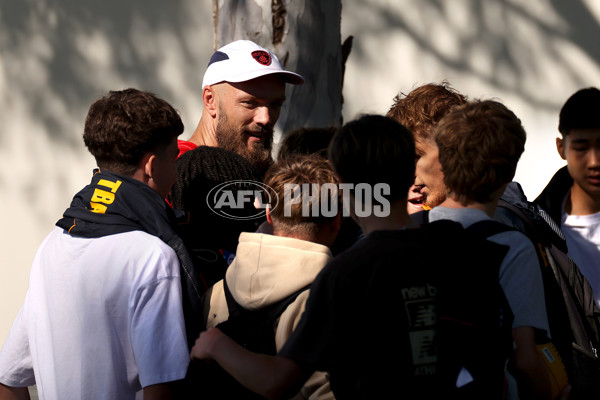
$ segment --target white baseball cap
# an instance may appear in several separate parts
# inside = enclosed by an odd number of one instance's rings
[[[266,75],[271,74],[279,74],[284,78],[285,82],[297,85],[304,83],[304,78],[299,74],[289,71],[284,70],[278,58],[270,51],[248,40],[237,40],[226,45],[217,50],[212,56],[209,63],[203,79],[202,87],[222,82],[242,82]]]

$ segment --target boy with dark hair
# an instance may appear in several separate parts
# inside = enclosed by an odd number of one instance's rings
[[[578,90],[566,101],[560,112],[559,121],[559,130],[562,136],[556,139],[557,150],[562,159],[567,160],[567,165],[559,170],[539,196],[535,200],[552,218],[560,228],[566,239],[569,257],[575,262],[590,284],[594,293],[595,302],[600,306],[600,232],[598,228],[600,224],[600,117],[598,113],[600,106],[600,90],[594,87]]]
[[[236,199],[240,192],[255,189],[253,182],[260,181],[261,177],[256,168],[245,158],[234,152],[217,147],[199,146],[178,157],[176,162],[177,177],[167,199],[176,210],[181,210],[185,215],[178,219],[177,232],[189,254],[193,267],[182,275],[182,286],[184,297],[184,315],[189,348],[192,346],[201,329],[201,322],[203,313],[201,300],[202,296],[213,284],[222,279],[229,264],[235,255],[238,237],[242,231],[255,231],[260,221],[254,218],[258,212],[250,199],[246,202],[227,207],[229,218],[215,212],[215,195],[220,187],[226,187]]]
[[[426,185],[442,176],[447,192],[447,197],[440,205],[429,212],[429,221],[449,219],[468,227],[480,221],[492,219],[499,199],[514,176],[518,161],[524,149],[526,135],[519,119],[501,103],[489,101],[475,101],[454,109],[441,120],[434,132],[436,150],[427,152],[417,163],[417,175]],[[489,236],[490,241],[509,246],[509,251],[500,268],[499,280],[514,316],[512,335],[515,346],[509,369],[517,381],[520,398],[550,398],[550,382],[543,363],[536,350],[536,338],[540,334],[550,336],[544,298],[544,290],[536,253],[531,242],[521,232],[510,230]]]
[[[450,110],[467,102],[467,98],[452,88],[447,81],[425,84],[414,89],[406,95],[400,94],[394,98],[394,103],[386,115],[396,120],[410,130],[414,137],[415,141],[416,158],[417,160],[435,146],[433,135],[434,130],[439,122]],[[426,187],[420,182],[416,181],[410,189],[408,199],[408,210],[410,214],[421,211],[425,208],[430,209],[445,200],[445,192],[443,187]]]
[[[173,214],[164,199],[176,177],[177,137],[184,129],[177,111],[166,102],[153,94],[133,89],[113,91],[91,105],[85,124],[84,142],[99,164],[90,184],[76,194],[70,206],[39,248],[32,266],[30,284],[26,299],[0,354],[0,398],[27,397],[27,386],[36,384],[40,397],[54,399],[80,397],[88,399],[103,398],[135,399],[143,394],[143,398],[170,398],[169,382],[183,379],[187,368],[187,347],[183,316],[179,258],[185,258],[186,254],[172,228]]]
[[[387,398],[393,394],[404,394],[409,398],[433,399],[455,395],[457,388],[465,383],[456,375],[441,375],[444,370],[438,362],[438,349],[434,342],[439,321],[436,307],[445,307],[437,301],[437,293],[451,272],[462,280],[461,268],[448,269],[448,255],[461,253],[461,264],[476,264],[478,272],[483,249],[490,254],[499,255],[497,246],[484,241],[468,253],[466,240],[459,225],[451,222],[435,223],[424,229],[410,229],[411,221],[406,208],[407,191],[414,179],[414,141],[410,132],[394,120],[382,116],[368,115],[346,124],[334,137],[329,149],[329,157],[343,185],[348,186],[350,211],[366,236],[330,262],[315,279],[301,321],[277,356],[267,356],[249,352],[236,345],[217,329],[210,329],[201,334],[192,351],[192,358],[215,360],[244,385],[269,398],[281,398],[294,394],[310,374],[315,370],[328,372],[335,398]],[[504,359],[498,363],[500,373],[487,390],[491,399],[502,394]],[[488,308],[494,300],[493,289],[498,277],[491,273],[491,286],[481,283],[488,295]],[[376,198],[366,195],[366,188],[381,185],[387,188]],[[441,243],[434,253],[429,250],[431,242]],[[437,232],[434,227],[447,227]]]
[[[226,218],[215,212],[214,194],[218,188],[226,186],[237,200],[239,191],[254,189],[253,182],[261,182],[261,176],[256,168],[245,158],[234,152],[216,147],[200,146],[181,155],[176,162],[178,176],[168,197],[176,209],[184,211],[187,215],[185,223],[181,223],[178,230],[200,273],[206,289],[222,278],[226,267],[235,255],[239,233],[246,231],[255,231],[264,217],[260,218],[251,200],[227,209],[230,218]]]

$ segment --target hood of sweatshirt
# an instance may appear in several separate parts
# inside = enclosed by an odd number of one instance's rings
[[[321,270],[332,257],[330,250],[327,246],[299,239],[256,233],[243,232],[240,236],[235,259],[228,268],[225,279],[234,299],[242,306],[247,309],[257,309],[270,305],[311,284]]]

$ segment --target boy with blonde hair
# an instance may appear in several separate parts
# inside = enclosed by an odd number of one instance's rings
[[[270,346],[273,355],[284,345],[299,321],[304,309],[310,286],[317,275],[332,258],[330,249],[340,228],[340,213],[333,208],[338,206],[337,178],[330,164],[318,155],[288,156],[269,168],[264,181],[272,201],[267,206],[267,221],[272,227],[273,235],[249,232],[243,232],[240,236],[235,259],[228,268],[224,279],[216,283],[206,295],[209,300],[206,324],[208,328],[223,325],[231,316],[257,314],[284,304],[273,331],[264,334],[270,341],[270,334],[274,333],[274,341]],[[301,389],[303,398],[320,399],[333,397],[325,373],[316,373]],[[234,331],[251,331],[261,325],[255,321],[228,321],[235,327]],[[215,397],[223,396],[233,398],[235,394],[225,391],[237,386],[232,379],[230,384],[215,388]],[[210,397],[205,386],[198,395]],[[324,215],[324,206],[333,212]],[[201,371],[197,379],[203,379]]]

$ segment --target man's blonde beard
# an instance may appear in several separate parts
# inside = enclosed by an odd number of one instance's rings
[[[252,148],[248,148],[248,136],[246,132],[236,130],[231,126],[227,117],[226,113],[222,112],[219,116],[216,127],[216,137],[219,147],[236,153],[249,160],[263,175],[266,170],[273,162],[271,154],[271,148],[273,133],[271,132],[269,138],[263,142],[257,142],[252,144]]]

